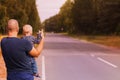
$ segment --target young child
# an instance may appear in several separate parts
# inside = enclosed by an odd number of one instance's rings
[[[39,43],[41,39],[41,35],[40,30],[37,34],[37,38],[36,38],[33,36],[32,35],[33,31],[32,33],[33,29],[32,31],[32,26],[27,24],[28,25],[24,25],[23,28],[23,33],[24,37],[23,35],[22,39],[26,39],[26,40],[30,41],[30,42],[34,47],[34,44],[38,44]],[[35,58],[30,56],[31,58],[31,62],[34,76],[39,77],[40,77],[38,73],[37,66],[35,59]]]

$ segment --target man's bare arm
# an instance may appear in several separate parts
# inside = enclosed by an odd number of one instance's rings
[[[38,57],[41,53],[43,48],[44,42],[44,34],[42,30],[41,35],[42,39],[41,40],[37,47],[35,48],[33,47],[31,51],[30,50],[29,54],[34,57]]]
[[[44,43],[44,40],[42,38],[41,41],[36,48],[33,47],[31,51],[30,50],[29,54],[34,57],[38,57],[42,51]]]

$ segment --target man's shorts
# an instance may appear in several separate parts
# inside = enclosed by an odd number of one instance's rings
[[[34,78],[32,74],[25,72],[8,72],[7,76],[7,80],[34,80]]]

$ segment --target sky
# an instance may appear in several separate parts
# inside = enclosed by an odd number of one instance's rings
[[[36,3],[38,10],[41,21],[42,22],[46,19],[52,16],[53,16],[59,12],[60,8],[65,2],[67,0],[36,0],[37,2]]]

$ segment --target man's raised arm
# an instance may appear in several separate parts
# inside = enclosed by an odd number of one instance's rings
[[[34,46],[32,49],[29,53],[30,55],[34,57],[38,57],[41,53],[43,48],[44,42],[44,34],[42,30],[41,35],[42,39],[41,40],[37,47],[35,48]]]

